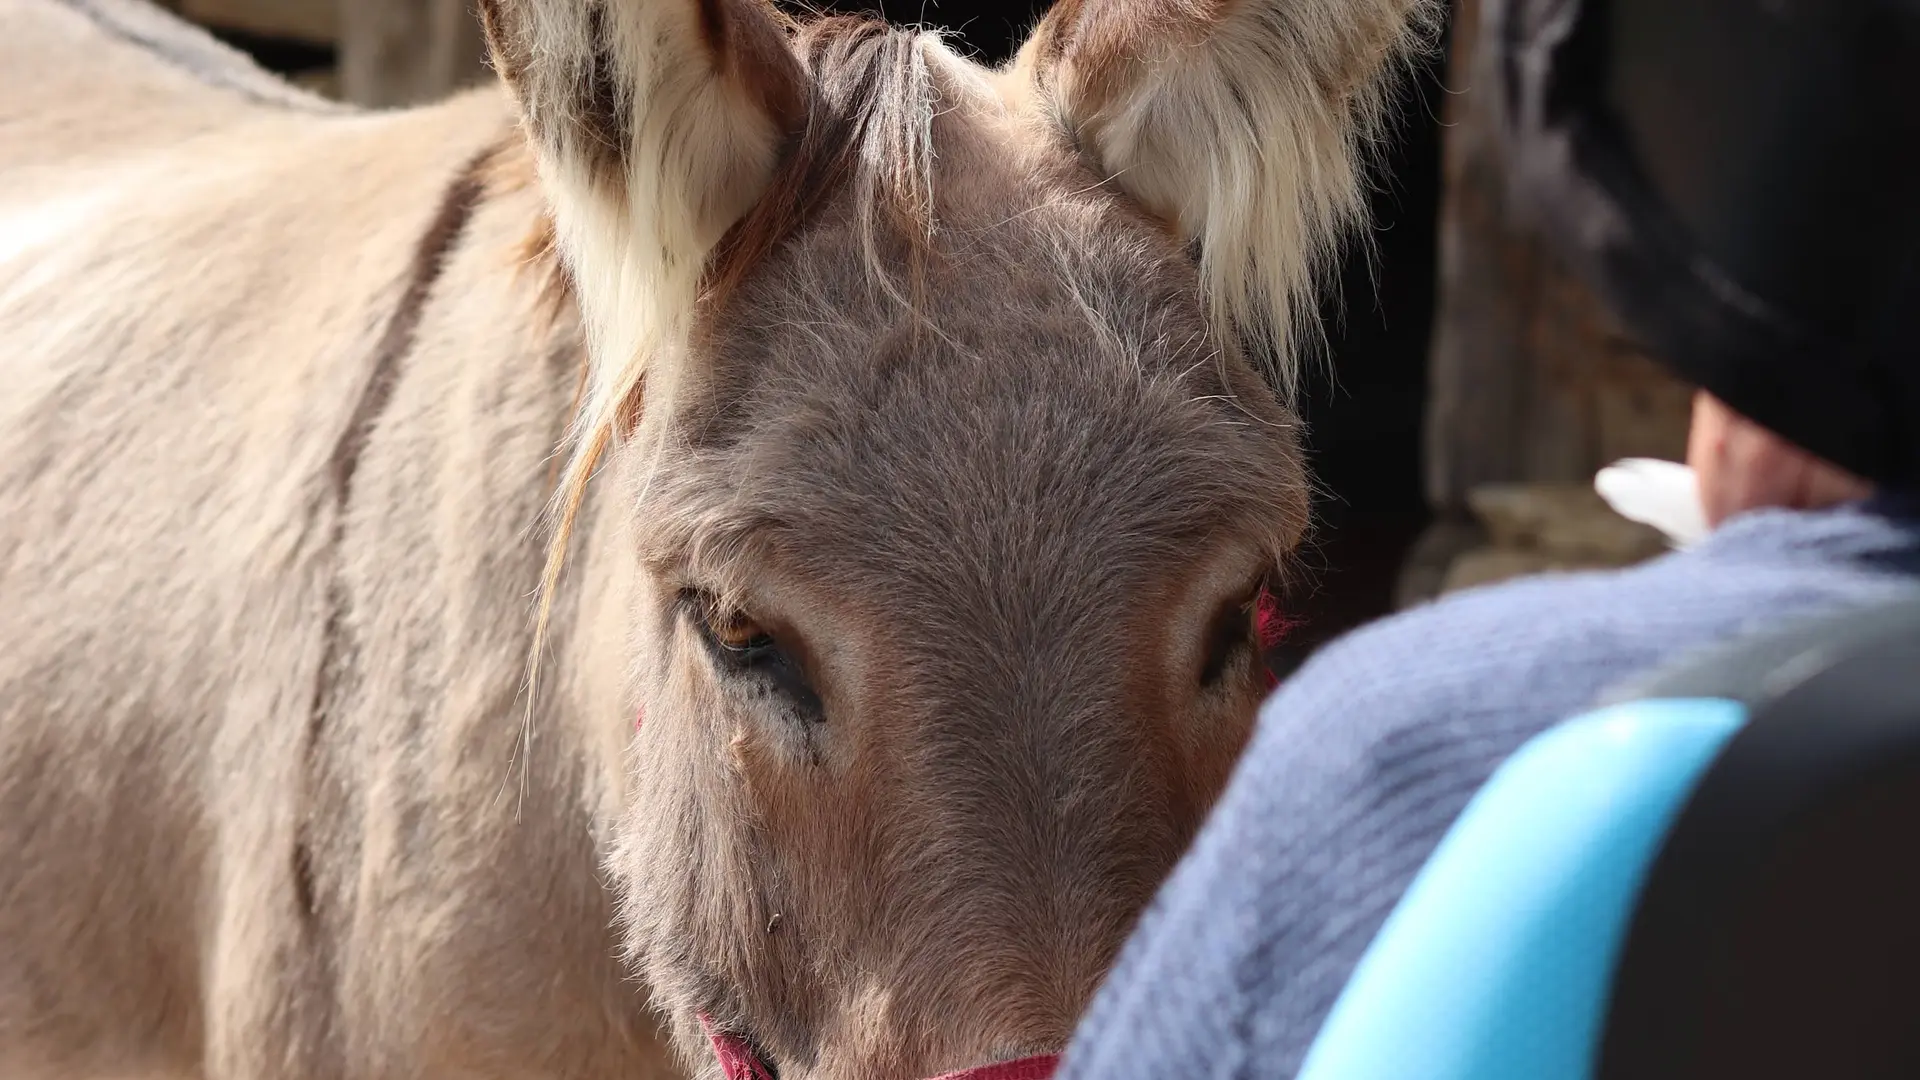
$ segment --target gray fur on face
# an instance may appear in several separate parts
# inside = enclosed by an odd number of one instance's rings
[[[1214,287],[1264,271],[1207,264],[1207,244],[1252,191],[1339,219],[1287,177],[1351,179],[1345,81],[1275,79],[1246,106],[1297,105],[1284,154],[1212,160],[1215,202],[1170,211],[1154,203],[1174,116],[1218,99],[1221,57],[1278,49],[1270,19],[1196,8],[1188,51],[1160,61],[1127,44],[1155,24],[1131,3],[1075,3],[1019,64],[984,72],[928,37],[846,20],[791,27],[751,0],[496,0],[485,5],[509,82],[423,109],[374,114],[284,102],[198,34],[125,0],[0,0],[0,731],[0,1075],[348,1079],[452,1075],[666,1077],[710,1064],[697,1016],[753,1039],[790,1080],[902,1079],[1060,1047],[1123,936],[1225,781],[1262,689],[1243,606],[1305,531],[1306,483],[1293,414],[1222,325]],[[1321,71],[1370,70],[1400,0],[1299,0]],[[713,625],[772,641],[793,663],[778,680],[728,659]],[[557,485],[574,542],[565,577],[533,526]],[[1253,244],[1276,282],[1307,258],[1271,238],[1321,233],[1266,220]],[[536,594],[551,602],[543,678],[528,689]]]

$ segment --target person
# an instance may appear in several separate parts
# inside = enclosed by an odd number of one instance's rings
[[[1292,1078],[1357,961],[1439,839],[1497,766],[1536,733],[1592,707],[1611,689],[1697,651],[1809,616],[1876,604],[1920,585],[1920,275],[1920,217],[1902,156],[1920,135],[1920,109],[1903,84],[1920,60],[1920,10],[1901,0],[1506,0],[1488,6],[1504,78],[1499,89],[1515,186],[1566,255],[1656,354],[1699,386],[1687,455],[1711,533],[1689,548],[1623,571],[1546,576],[1453,596],[1362,629],[1321,651],[1277,691],[1214,814],[1147,912],[1084,1018],[1058,1074],[1065,1080]]]

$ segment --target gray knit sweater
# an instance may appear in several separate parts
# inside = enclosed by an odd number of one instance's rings
[[[1291,1078],[1360,954],[1444,832],[1491,771],[1531,735],[1590,706],[1607,687],[1694,649],[1767,628],[1785,617],[1872,603],[1920,580],[1920,499],[1886,497],[1819,513],[1757,512],[1729,523],[1693,550],[1620,572],[1554,576],[1462,594],[1357,631],[1312,659],[1264,708],[1257,734],[1213,817],[1150,909],[1084,1021],[1060,1073],[1063,1080]]]

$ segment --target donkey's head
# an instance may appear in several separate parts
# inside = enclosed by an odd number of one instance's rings
[[[634,618],[634,696],[646,719],[635,741],[615,873],[633,957],[690,1050],[700,1050],[700,1016],[748,1041],[787,1078],[905,1078],[1060,1048],[1133,919],[1182,848],[1231,768],[1263,688],[1250,610],[1306,527],[1307,489],[1284,361],[1264,370],[1249,357],[1284,355],[1316,267],[1362,210],[1355,150],[1378,106],[1381,71],[1407,41],[1422,0],[1066,0],[1006,71],[988,72],[929,37],[849,19],[795,26],[754,0],[491,0],[482,4],[497,64],[521,102],[589,334],[592,365],[565,489],[572,498],[608,454],[645,582]]]

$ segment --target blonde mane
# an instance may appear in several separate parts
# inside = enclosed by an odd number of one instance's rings
[[[591,479],[613,445],[637,428],[650,376],[685,353],[694,315],[720,306],[756,262],[811,219],[826,202],[844,190],[853,192],[868,284],[912,308],[920,261],[930,256],[935,233],[933,119],[941,104],[935,65],[961,62],[934,32],[900,30],[873,19],[839,15],[793,26],[796,48],[811,85],[804,128],[792,138],[765,196],[720,240],[704,267],[660,266],[638,305],[654,313],[650,326],[630,329],[624,364],[605,363],[601,350],[589,347],[580,401],[559,456],[562,461],[548,515],[549,542],[537,604],[533,653],[529,665],[529,724],[553,602]],[[883,248],[900,238],[906,241],[906,288]],[[542,258],[558,259],[550,219],[534,242]]]

